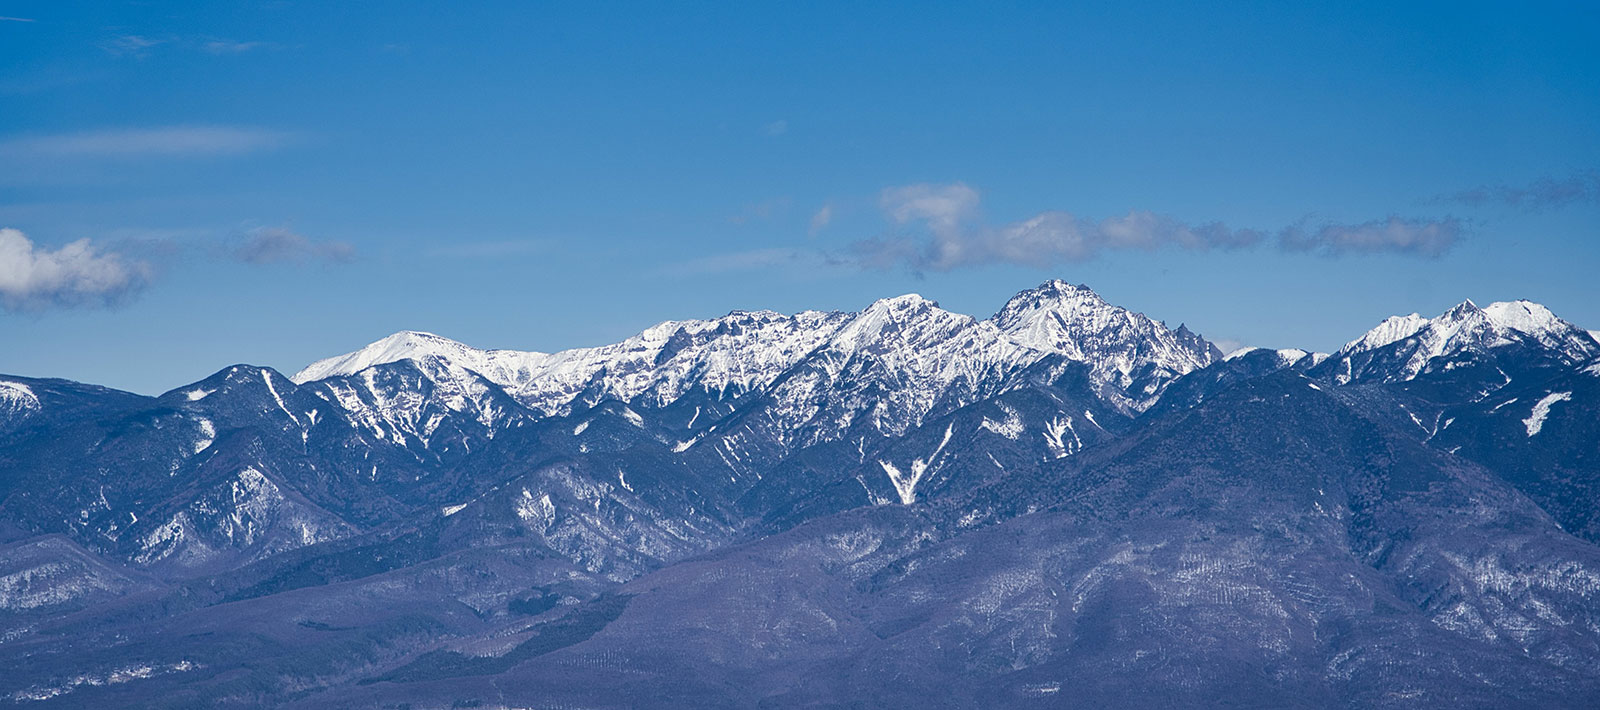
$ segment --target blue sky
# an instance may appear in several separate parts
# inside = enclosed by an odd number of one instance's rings
[[[616,341],[662,319],[717,316],[732,309],[859,309],[877,298],[916,291],[952,309],[986,317],[1015,292],[1054,277],[1088,284],[1110,300],[1228,343],[1331,350],[1393,312],[1435,314],[1457,302],[1533,298],[1584,327],[1600,327],[1600,15],[1581,5],[1150,4],[1087,9],[1060,3],[887,4],[347,3],[6,2],[0,11],[0,334],[0,373],[74,378],[154,394],[240,361],[290,370],[402,329],[429,330],[479,346],[550,350]]]

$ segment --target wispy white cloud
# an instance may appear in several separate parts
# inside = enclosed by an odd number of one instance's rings
[[[965,229],[965,225],[977,216],[980,199],[978,192],[962,182],[943,185],[925,183],[884,189],[880,196],[880,206],[887,216],[901,225],[922,221],[937,236],[952,239],[958,237]]]
[[[493,258],[523,255],[542,252],[548,249],[552,243],[544,240],[529,239],[531,240],[513,240],[486,242],[473,242],[445,245],[428,250],[428,255],[453,258]]]
[[[277,48],[277,44],[271,42],[257,41],[240,41],[215,39],[205,41],[199,46],[203,51],[215,55],[221,55],[240,54],[253,51]]]
[[[711,255],[666,265],[661,268],[661,272],[675,276],[701,276],[787,267],[809,269],[840,265],[836,261],[816,250],[775,247]]]
[[[99,46],[110,55],[117,57],[146,58],[159,48],[165,51],[202,52],[216,56],[235,55],[261,50],[282,49],[283,45],[274,42],[254,40],[237,40],[225,38],[198,36],[156,36],[132,34],[124,34],[102,41]]]
[[[779,136],[784,134],[788,131],[789,125],[786,120],[778,120],[768,123],[763,126],[763,132],[769,136]]]
[[[1560,207],[1583,203],[1600,203],[1600,171],[1590,170],[1559,178],[1547,177],[1522,185],[1486,185],[1435,197],[1433,202],[1451,202],[1476,207],[1494,205],[1533,210]]]
[[[346,242],[334,241],[316,241],[283,227],[261,227],[247,231],[231,250],[231,255],[236,259],[245,263],[261,265],[280,263],[305,263],[314,261],[337,262],[348,262],[355,258],[355,248]]]
[[[101,43],[101,49],[115,56],[145,57],[152,48],[170,42],[169,39],[151,37],[139,35],[119,35]]]
[[[0,142],[0,155],[87,158],[184,157],[230,156],[257,152],[278,148],[292,141],[293,134],[255,127],[191,125],[144,128],[111,129],[36,136],[15,137]]]
[[[9,311],[36,311],[50,308],[89,305],[112,305],[137,292],[148,282],[151,272],[149,264],[125,258],[119,254],[102,251],[85,238],[52,250],[40,248],[20,230],[0,227],[0,306]]]
[[[739,213],[728,217],[727,221],[733,224],[740,225],[752,222],[770,219],[787,211],[792,204],[792,200],[787,197],[779,197],[748,205]]]
[[[1173,248],[1192,250],[1235,250],[1273,243],[1285,251],[1317,253],[1332,256],[1365,253],[1387,253],[1431,257],[1445,253],[1462,235],[1462,223],[1452,218],[1424,220],[1395,217],[1358,224],[1327,223],[1311,226],[1308,219],[1272,234],[1261,230],[1231,228],[1219,222],[1193,224],[1153,212],[1136,210],[1119,217],[1095,220],[1060,211],[1047,211],[1025,220],[999,226],[985,225],[980,218],[979,192],[962,183],[947,184],[921,184],[885,189],[880,196],[880,208],[899,231],[885,236],[857,241],[849,247],[857,264],[881,268],[903,265],[915,270],[947,271],[958,268],[1000,263],[1034,265],[1089,261],[1105,252]]]
[[[813,236],[825,229],[831,224],[833,217],[834,209],[831,204],[826,204],[817,210],[812,216],[809,223],[808,233]]]
[[[11,22],[32,23],[36,21],[35,19],[27,18],[4,16],[0,16],[0,21]]]

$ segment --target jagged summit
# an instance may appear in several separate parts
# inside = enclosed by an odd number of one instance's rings
[[[1076,359],[1086,359],[1091,353],[1085,349],[1086,340],[1104,340],[1107,334],[1121,332],[1182,342],[1177,349],[1196,366],[1202,366],[1220,357],[1219,353],[1193,342],[1194,334],[1183,325],[1176,331],[1142,314],[1110,304],[1087,286],[1069,284],[1060,280],[1053,280],[1016,295],[990,320],[1015,340],[1030,347],[1065,354]]]

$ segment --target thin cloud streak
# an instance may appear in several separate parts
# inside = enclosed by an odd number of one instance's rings
[[[515,256],[545,252],[552,246],[551,242],[544,240],[508,240],[489,242],[471,242],[442,246],[428,250],[428,254],[432,256],[452,258],[494,258]]]
[[[791,199],[787,197],[780,197],[747,206],[738,214],[732,215],[726,218],[729,223],[738,225],[767,220],[787,211],[792,203]]]
[[[263,128],[232,126],[170,126],[166,127],[99,130],[50,135],[19,137],[0,142],[0,155],[69,158],[205,157],[242,155],[274,149],[292,142],[292,134]]]
[[[112,55],[120,57],[124,56],[143,57],[147,55],[152,48],[166,43],[170,40],[136,35],[122,35],[111,39],[101,44],[101,48]]]
[[[1600,171],[1588,170],[1563,178],[1546,177],[1524,185],[1487,185],[1436,197],[1432,202],[1452,202],[1474,207],[1501,206],[1531,210],[1557,208],[1575,204],[1600,203]]]
[[[1327,224],[1309,229],[1302,223],[1285,228],[1278,235],[1279,246],[1286,251],[1318,253],[1329,256],[1356,254],[1390,253],[1424,257],[1439,257],[1453,247],[1465,230],[1460,220],[1450,217],[1434,220],[1413,219],[1392,215],[1384,219],[1351,225]]]
[[[809,223],[808,232],[809,236],[815,236],[831,224],[833,217],[833,205],[824,205],[815,212],[811,218]]]
[[[706,256],[663,266],[658,272],[671,276],[683,277],[692,276],[706,276],[765,269],[796,267],[812,270],[825,267],[846,265],[818,251],[805,249],[774,247]]]
[[[1258,230],[1231,228],[1219,222],[1193,224],[1153,212],[1136,210],[1119,217],[1095,220],[1060,211],[1048,211],[1022,221],[995,227],[980,223],[980,194],[963,183],[923,184],[884,189],[879,204],[886,218],[902,230],[896,233],[853,243],[849,248],[852,260],[865,267],[882,268],[904,265],[916,271],[948,271],[959,268],[1003,263],[1030,265],[1085,262],[1110,251],[1153,251],[1170,247],[1196,251],[1248,249],[1271,243],[1283,251],[1335,256],[1385,253],[1425,257],[1440,257],[1458,241],[1464,230],[1458,219],[1422,220],[1395,216],[1358,224],[1325,223],[1312,226],[1307,219],[1273,233]]]
[[[285,263],[300,264],[315,261],[342,263],[352,261],[356,253],[354,247],[348,243],[336,241],[315,241],[288,229],[280,227],[262,227],[248,231],[239,243],[230,250],[232,257],[244,263],[258,265]]]
[[[210,40],[201,45],[201,49],[209,54],[220,55],[240,54],[258,50],[273,49],[277,47],[275,43],[259,41]]]

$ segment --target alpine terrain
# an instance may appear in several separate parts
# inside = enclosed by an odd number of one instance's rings
[[[1600,707],[1600,339],[1533,302],[1463,303],[1438,316],[1393,316],[1332,353],[1254,349],[1225,353],[1199,334],[1108,303],[1086,287],[1053,281],[1018,294],[987,318],[955,313],[915,294],[882,299],[857,312],[733,312],[715,319],[664,322],[616,344],[551,353],[480,349],[429,333],[402,332],[290,374],[240,363],[154,398],[66,380],[0,376],[0,703],[24,707],[362,708],[1393,707]]]

